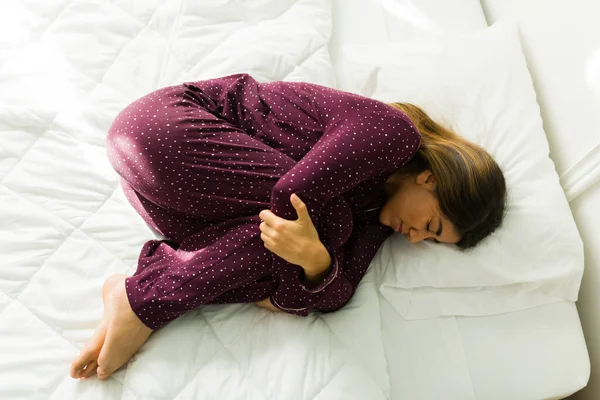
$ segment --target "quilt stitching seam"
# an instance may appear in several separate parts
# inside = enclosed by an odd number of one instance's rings
[[[240,373],[245,371],[242,371],[240,362],[236,359],[232,352],[223,341],[217,333],[212,324],[204,314],[201,311],[197,314],[201,317],[206,321],[207,325],[221,344],[223,349],[227,351],[231,357],[240,369]],[[202,368],[195,372],[197,373],[172,397],[175,398],[178,396],[194,381],[195,381]],[[246,380],[254,387],[256,391],[262,395],[262,392],[258,391],[253,381],[248,379],[247,375],[243,375]],[[218,350],[210,359],[214,358],[219,352]],[[268,400],[266,399],[263,397],[264,400]]]
[[[326,319],[319,315],[318,318],[322,320],[324,324],[328,327],[332,337],[334,337],[340,343],[342,348],[344,348],[348,356],[348,358],[353,360],[361,369],[366,370],[365,366],[363,364],[362,360],[358,359],[356,355],[350,350],[349,346],[344,343],[326,321]],[[377,382],[371,375],[367,370],[367,372],[370,377],[385,399],[387,397],[380,386]],[[349,360],[347,360],[343,365],[347,364]],[[386,362],[387,365],[387,359]]]
[[[73,231],[77,230],[86,236],[125,265],[127,265],[114,252],[107,248],[105,246],[102,242],[91,236],[84,230],[80,228],[89,218],[85,218],[82,223],[78,226],[76,226],[69,221],[51,211],[44,207],[40,204],[28,198],[23,196],[19,193],[4,184],[5,183],[0,182],[3,188],[4,188],[25,201],[34,205],[45,212],[60,220],[69,226],[73,228]],[[118,186],[112,189],[112,191],[100,205],[97,210],[91,214],[94,214],[111,198],[118,188]],[[63,244],[67,238],[72,232],[64,238]],[[59,248],[57,247],[53,253]]]
[[[0,184],[8,188],[4,182],[5,180],[15,169],[23,160],[25,156],[41,138],[49,132],[51,124],[52,126],[55,120],[58,115],[58,111],[54,116],[53,120],[49,122],[48,126],[41,135],[38,136],[27,148],[22,154],[18,155],[18,160],[4,175],[0,180]]]

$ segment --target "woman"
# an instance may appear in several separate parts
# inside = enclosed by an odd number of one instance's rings
[[[349,301],[382,242],[395,231],[404,234],[410,242],[425,240],[455,244],[463,250],[474,246],[500,226],[505,206],[505,180],[499,167],[485,150],[433,122],[420,108],[409,104],[388,104],[349,93],[302,82],[259,83],[246,73],[160,89],[132,103],[116,117],[107,136],[108,158],[119,175],[128,200],[147,223],[169,240],[149,240],[142,249],[134,276],[116,275],[108,278],[103,287],[105,315],[94,336],[71,365],[72,378],[88,378],[95,373],[104,380],[128,361],[147,339],[151,332],[201,304],[234,303],[254,303],[263,308],[305,316],[311,311],[334,312]]]

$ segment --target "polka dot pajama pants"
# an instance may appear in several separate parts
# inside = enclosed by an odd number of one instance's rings
[[[271,275],[272,255],[265,247],[260,235],[258,213],[269,208],[271,191],[281,176],[294,166],[296,161],[256,139],[249,134],[203,108],[189,95],[182,84],[161,89],[143,97],[126,107],[113,122],[107,137],[107,150],[110,163],[119,175],[126,197],[145,222],[169,240],[151,240],[143,245],[136,274],[126,279],[126,290],[132,309],[147,326],[156,329],[202,304],[255,302],[267,298],[275,288]]]

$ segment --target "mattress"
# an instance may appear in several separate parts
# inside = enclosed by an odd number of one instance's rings
[[[585,386],[590,374],[588,355],[575,303],[564,302],[517,312],[484,317],[441,317],[424,320],[406,321],[393,308],[385,298],[381,297],[381,312],[383,339],[391,382],[391,399],[415,398],[422,399],[553,399],[566,397]]]
[[[577,310],[574,303],[566,301],[518,312],[482,317],[442,317],[423,320],[405,320],[379,291],[383,341],[390,380],[392,399],[553,399],[567,396],[586,386],[590,372],[590,363]],[[484,28],[487,26],[479,1],[465,0],[441,1],[429,0],[381,0],[368,3],[360,0],[334,0],[333,31],[330,50],[334,67],[338,69],[341,58],[341,47],[345,44],[364,44],[387,41],[401,41],[442,34],[456,34]],[[354,23],[359,20],[363,29],[357,30]],[[374,263],[376,273],[382,270]]]

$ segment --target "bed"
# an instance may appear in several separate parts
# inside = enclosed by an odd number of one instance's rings
[[[204,2],[120,0],[99,3],[91,0],[61,0],[46,2],[29,0],[0,5],[0,20],[4,34],[0,43],[0,244],[0,398],[197,399],[559,399],[585,387],[589,374],[589,361],[574,301],[563,300],[518,311],[478,317],[451,316],[407,320],[381,288],[386,279],[385,250],[378,254],[351,302],[339,312],[300,318],[271,312],[244,304],[202,306],[154,333],[137,355],[107,381],[75,381],[69,377],[69,363],[92,334],[102,315],[100,291],[105,278],[114,273],[134,273],[141,245],[148,239],[161,237],[147,227],[127,202],[105,155],[104,135],[117,113],[134,99],[165,85],[247,71],[259,80],[305,80],[333,87],[340,85],[339,66],[342,44],[422,37],[430,34],[467,32],[487,26],[477,1],[334,1],[304,0],[208,1]]]

